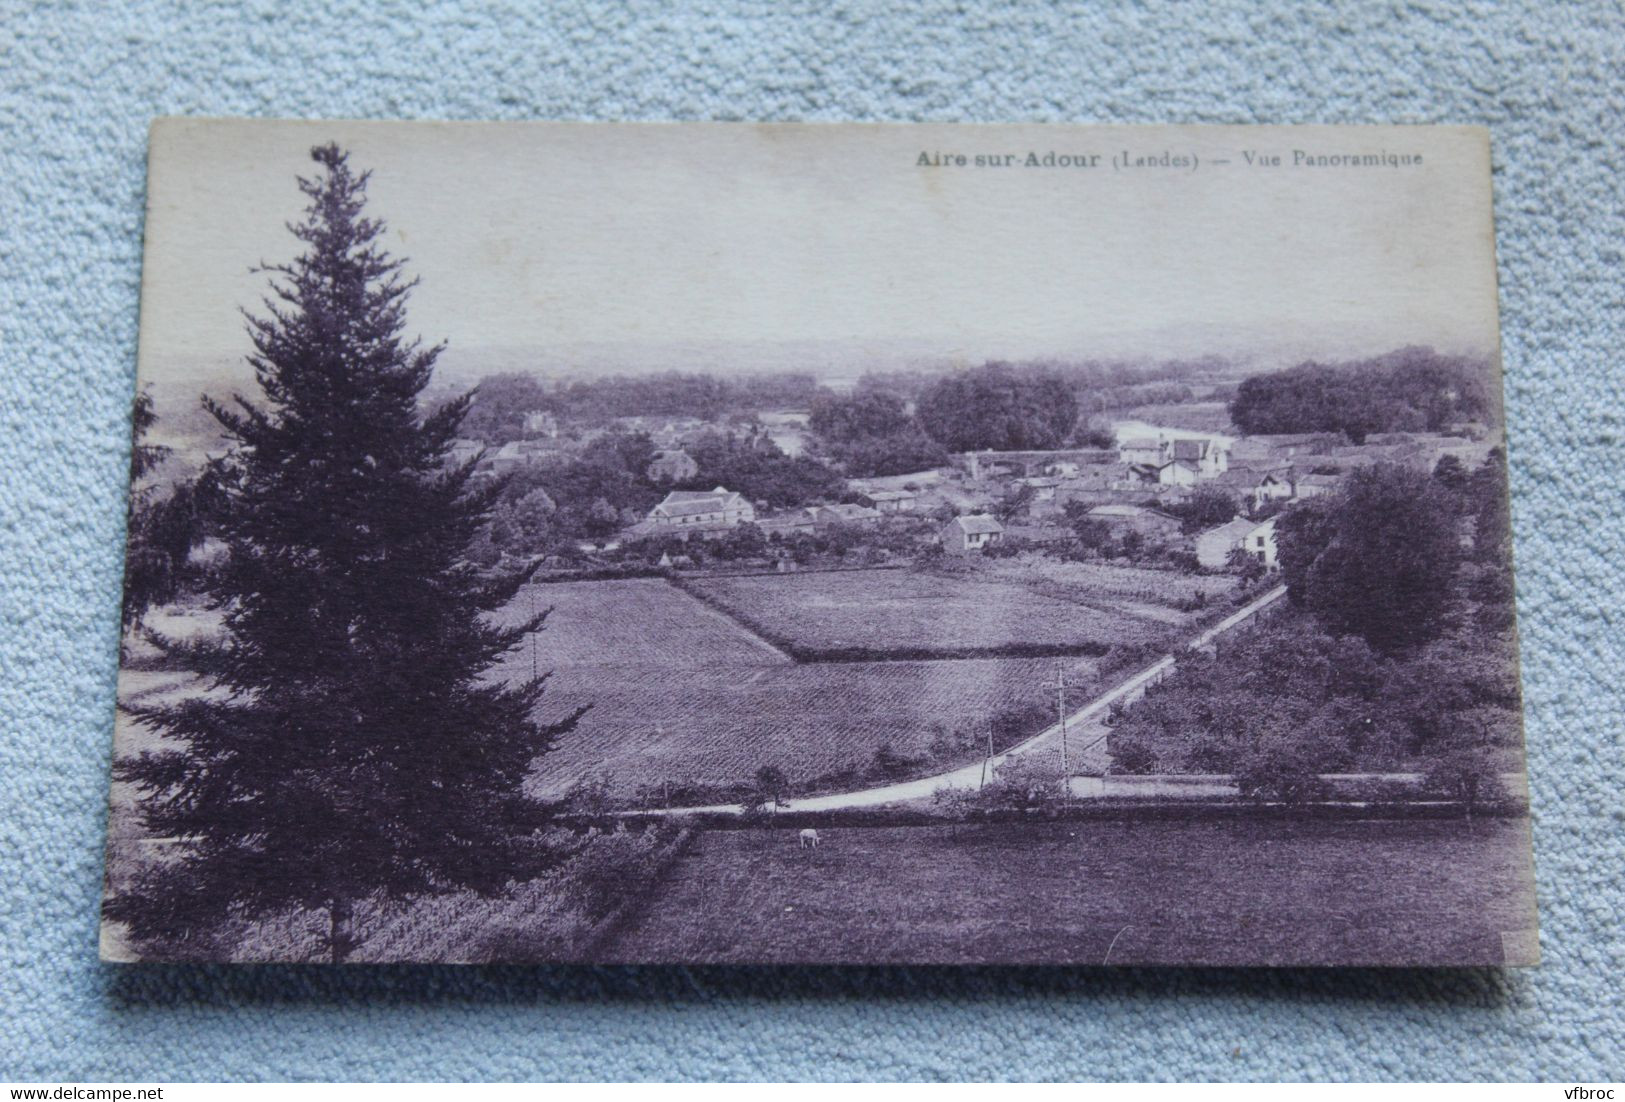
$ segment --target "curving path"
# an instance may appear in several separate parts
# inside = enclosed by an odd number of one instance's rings
[[[780,811],[823,811],[865,807],[927,799],[940,789],[948,787],[975,788],[1005,760],[1049,748],[1058,753],[1061,726],[1059,722],[989,759],[927,777],[848,792],[789,800],[780,803]],[[1074,762],[1099,751],[1108,735],[1103,721],[1114,703],[1135,701],[1176,663],[1171,652],[1099,695],[1066,718],[1069,755]],[[1285,585],[1275,587],[1189,640],[1186,647],[1203,647],[1286,595]],[[743,810],[739,804],[642,810],[631,814],[677,815],[690,813],[737,814]]]

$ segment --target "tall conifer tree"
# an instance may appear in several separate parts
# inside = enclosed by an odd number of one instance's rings
[[[384,225],[363,215],[368,174],[351,172],[346,153],[329,144],[311,151],[324,172],[299,183],[310,202],[303,221],[288,228],[306,247],[292,263],[272,266],[263,315],[247,315],[260,401],[204,402],[235,445],[216,472],[223,494],[221,530],[230,552],[209,594],[226,616],[224,640],[189,657],[222,691],[175,704],[131,709],[135,718],[175,741],[118,768],[142,792],[144,825],[155,836],[179,839],[178,856],[107,905],[138,939],[164,940],[166,956],[206,953],[209,933],[224,918],[252,919],[296,908],[326,914],[327,952],[341,961],[357,946],[353,912],[360,898],[403,898],[461,887],[489,893],[526,874],[536,854],[525,838],[535,810],[520,792],[527,770],[576,719],[547,724],[534,719],[545,678],[508,685],[486,675],[495,661],[541,625],[542,616],[500,627],[488,615],[511,601],[535,567],[492,580],[467,561],[467,548],[494,506],[501,485],[472,483],[473,464],[447,466],[448,448],[471,404],[471,393],[424,415],[418,405],[440,350],[405,338],[405,305],[414,283],[379,245]]]

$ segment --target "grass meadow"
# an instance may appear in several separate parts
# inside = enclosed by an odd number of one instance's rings
[[[923,648],[952,652],[972,652],[1024,645],[1105,649],[1117,641],[1151,641],[1156,631],[1134,616],[1048,596],[1016,580],[970,575],[948,575],[892,569],[696,578],[684,584],[747,625],[811,651],[854,649],[913,651]]]
[[[1503,933],[1515,942],[1534,930],[1526,819],[1352,821],[1151,819],[822,829],[819,849],[801,850],[792,829],[706,830],[664,874],[658,890],[599,952],[603,961],[709,963],[878,962],[1273,965],[1500,965],[1505,959]]]
[[[1089,656],[795,662],[745,625],[763,619],[805,647],[912,648],[948,639],[979,647],[1008,642],[1070,642],[1097,637],[1112,645],[1165,638],[1170,625],[1035,594],[1025,581],[936,576],[889,570],[692,579],[685,586],[707,590],[707,601],[658,578],[541,584],[526,588],[511,613],[552,608],[544,632],[506,657],[497,676],[526,677],[533,668],[551,673],[543,708],[550,717],[590,704],[578,727],[538,763],[529,791],[555,798],[590,776],[602,777],[617,800],[654,789],[712,788],[746,782],[763,766],[777,766],[796,784],[867,769],[882,746],[905,758],[927,759],[943,727],[980,732],[994,715],[1053,706],[1054,694],[1044,688],[1061,663],[1078,701],[1099,676],[1099,661]],[[1146,582],[1110,574],[1096,588],[1106,601],[1136,583],[1135,599],[1144,599]],[[748,615],[729,615],[724,608],[748,609]]]

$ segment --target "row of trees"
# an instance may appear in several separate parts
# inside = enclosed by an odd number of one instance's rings
[[[942,466],[950,460],[947,448],[924,433],[918,421],[909,413],[904,398],[871,382],[859,386],[849,397],[823,391],[810,406],[809,427],[818,438],[821,451],[835,461],[850,477],[879,477],[916,472]]]
[[[1068,439],[1078,420],[1079,412],[1074,388],[1055,374],[1037,370],[1020,370],[1007,363],[993,362],[971,370],[943,377],[920,396],[917,408],[918,421],[925,434],[954,452],[988,449],[1003,450],[1039,450],[1059,447]]]
[[[1486,364],[1474,359],[1440,354],[1429,348],[1408,347],[1379,357],[1338,364],[1307,362],[1284,371],[1250,377],[1242,382],[1228,407],[1233,424],[1245,435],[1342,432],[1359,445],[1369,434],[1441,429],[1454,422],[1491,418]]]
[[[549,387],[542,379],[528,373],[503,373],[482,378],[462,431],[486,442],[501,443],[524,436],[524,421],[530,413],[548,412],[563,420],[600,423],[619,417],[654,416],[716,420],[731,414],[747,421],[753,410],[806,408],[820,391],[815,376],[807,373],[771,373],[722,378],[703,373],[668,372],[634,376],[610,376]]]
[[[992,362],[973,369],[942,376],[920,386],[912,415],[905,398],[880,379],[864,379],[850,396],[822,392],[811,405],[810,425],[823,451],[854,478],[908,473],[946,464],[950,453],[977,450],[1029,450],[1058,448],[1069,442],[1106,448],[1114,442],[1109,431],[1078,427],[1078,405],[1073,385],[1047,369]]]

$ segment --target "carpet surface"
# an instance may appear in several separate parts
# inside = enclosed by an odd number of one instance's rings
[[[1621,808],[1622,555],[1621,174],[1625,16],[1617,3],[1296,5],[730,4],[683,10],[664,3],[568,6],[373,3],[85,4],[4,0],[0,12],[0,594],[0,785],[0,1078],[53,1081],[308,1078],[1544,1078],[1577,1082],[1625,1077],[1620,999],[1625,815]],[[1086,970],[123,968],[98,964],[96,946],[139,279],[146,124],[158,114],[466,118],[1487,123],[1493,135],[1517,566],[1545,965],[1533,972],[1122,972]]]

